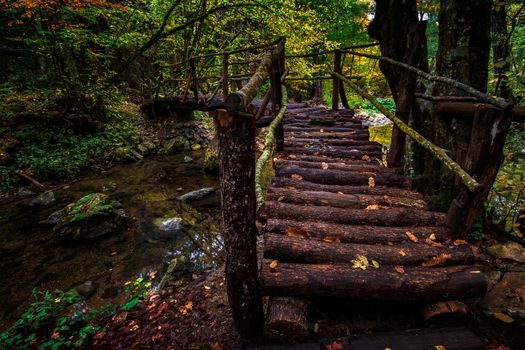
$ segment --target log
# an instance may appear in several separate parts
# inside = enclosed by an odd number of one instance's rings
[[[287,235],[288,234],[303,235],[311,239],[340,241],[341,243],[384,244],[390,243],[395,244],[405,243],[410,242],[405,232],[410,231],[420,240],[424,241],[433,233],[436,237],[436,242],[444,241],[449,235],[445,226],[418,226],[388,227],[364,225],[345,225],[322,222],[306,221],[298,221],[283,219],[274,219],[272,218],[267,220],[264,228],[266,232],[270,232]]]
[[[332,170],[337,170],[359,172],[367,171],[371,172],[392,173],[394,169],[383,167],[376,162],[358,161],[354,161],[346,163],[338,161],[337,159],[324,157],[317,157],[322,159],[321,160],[315,161],[307,161],[276,158],[275,162],[277,167],[288,167],[292,166],[296,167],[316,169],[322,169],[323,167],[327,167]],[[304,157],[300,158],[304,160]]]
[[[328,206],[342,208],[356,208],[363,209],[372,206],[401,207],[410,207],[420,209],[428,209],[424,200],[404,197],[391,197],[383,195],[351,194],[342,194],[330,192],[301,190],[282,188],[270,188],[267,196],[267,200],[272,200],[284,203],[301,204],[320,206]]]
[[[368,130],[364,131],[355,131],[345,132],[341,131],[337,132],[332,132],[324,131],[322,132],[314,130],[309,129],[305,131],[287,131],[287,135],[292,136],[296,138],[305,138],[328,139],[338,139],[361,140],[369,140],[369,135]]]
[[[345,125],[329,126],[323,127],[325,126],[313,126],[315,125],[307,126],[294,126],[286,125],[284,129],[286,131],[303,132],[315,132],[321,129],[325,132],[353,132],[357,134],[360,133],[364,134],[368,134],[368,128],[364,128],[360,125],[356,124],[347,124]]]
[[[287,146],[284,150],[285,153],[295,153],[313,155],[323,155],[342,158],[361,159],[365,156],[382,158],[382,152],[374,151],[368,151],[357,149],[342,149],[330,148],[312,147],[308,148],[304,147],[299,147]]]
[[[303,340],[308,336],[308,322],[307,318],[308,304],[306,300],[301,298],[281,297],[270,297],[268,304],[267,318],[264,331],[264,336],[269,340],[275,342],[295,342]]]
[[[408,187],[408,181],[404,176],[392,173],[374,172],[354,172],[338,170],[325,169],[318,169],[304,168],[293,166],[284,166],[276,168],[276,175],[281,176],[292,177],[292,175],[300,175],[304,180],[316,183],[334,185],[369,185],[370,178],[373,178],[375,185],[379,186]]]
[[[338,297],[359,300],[423,301],[433,301],[445,299],[460,299],[480,297],[485,294],[487,286],[484,275],[475,267],[467,266],[459,266],[439,268],[404,267],[402,273],[396,271],[395,267],[385,266],[377,269],[371,268],[364,270],[354,268],[349,264],[301,264],[281,263],[274,269],[270,269],[268,262],[264,262],[261,269],[261,286],[263,295],[278,296]]]
[[[407,189],[377,186],[373,187],[365,186],[337,185],[327,185],[315,183],[303,180],[296,180],[292,178],[282,177],[275,177],[272,181],[272,187],[287,187],[299,189],[314,190],[329,192],[340,192],[346,194],[375,194],[401,197],[422,198],[421,194]]]
[[[441,254],[446,254],[450,256],[442,265],[456,265],[473,263],[475,259],[471,249],[467,246],[461,246],[456,248],[436,247],[425,244],[420,244],[411,242],[400,244],[394,246],[375,244],[338,243],[312,240],[301,237],[276,234],[269,232],[265,233],[264,258],[278,260],[279,262],[308,264],[327,263],[348,263],[359,255],[367,257],[369,261],[373,259],[379,263],[380,267],[387,265],[398,265],[409,266],[420,265]]]
[[[330,150],[335,152],[340,151],[344,152],[349,151],[354,151],[382,153],[382,146],[379,144],[374,144],[370,143],[366,145],[354,146],[356,145],[344,145],[345,141],[343,140],[339,140],[339,143],[343,143],[343,145],[329,145],[325,143],[321,140],[317,140],[313,139],[307,142],[298,142],[294,139],[290,139],[286,144],[287,148],[310,149]]]
[[[486,350],[485,346],[478,336],[468,329],[463,327],[459,328],[444,328],[438,329],[426,328],[426,329],[378,333],[348,337],[348,342],[352,350],[369,350],[398,349],[409,350],[438,349],[435,345],[440,345],[447,350]]]
[[[448,317],[458,315],[469,315],[469,309],[467,305],[457,300],[451,301],[444,301],[430,304],[420,308],[419,312],[423,320],[428,323],[429,321],[437,319],[443,319],[444,317]]]
[[[329,164],[339,163],[340,164],[344,164],[350,166],[371,166],[380,165],[375,161],[353,160],[349,162],[347,160],[339,158],[324,156],[297,155],[293,154],[288,154],[286,155],[278,155],[281,157],[276,159],[287,161],[300,161],[316,163],[318,165],[313,168],[319,168],[322,162],[325,162]],[[393,170],[382,166],[379,166],[382,171],[390,171]]]
[[[335,140],[327,139],[305,138],[299,138],[289,137],[285,138],[285,142],[289,145],[293,145],[303,147],[307,145],[318,145],[320,144],[330,146],[335,146],[351,148],[355,147],[364,150],[371,149],[375,151],[382,151],[382,145],[371,141],[365,140],[355,140],[333,139]]]
[[[255,171],[255,130],[254,119],[231,115],[226,110],[217,110],[214,115],[215,126],[219,142],[219,163],[221,178],[221,207],[222,215],[221,232],[224,238],[225,252],[225,277],[229,302],[235,326],[242,338],[249,339],[256,339],[262,334],[264,319],[262,300],[260,293],[258,273],[256,242],[257,229],[255,224],[256,218]]]
[[[323,221],[342,224],[363,225],[391,226],[395,227],[417,225],[444,225],[445,221],[445,213],[426,211],[409,208],[396,208],[371,210],[361,209],[344,209],[331,207],[315,206],[309,206],[290,204],[271,201],[266,201],[260,217],[265,219],[272,218],[302,220]]]

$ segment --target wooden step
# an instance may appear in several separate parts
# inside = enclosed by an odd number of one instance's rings
[[[290,166],[294,166],[304,168],[331,170],[356,171],[358,172],[362,171],[366,171],[386,173],[390,173],[394,172],[394,169],[381,166],[378,162],[368,161],[343,161],[345,159],[318,156],[307,156],[305,155],[300,157],[286,158],[275,158],[274,161],[277,167]],[[309,161],[309,157],[316,159],[316,161]],[[296,160],[298,159],[306,159],[304,160]]]
[[[269,260],[263,260],[261,268],[261,288],[263,295],[276,296],[336,297],[359,300],[428,301],[433,301],[447,299],[462,299],[479,297],[485,294],[487,286],[486,279],[476,266],[458,266],[438,268],[380,266],[378,269],[370,267],[365,270],[355,268],[350,264],[306,264],[278,263],[275,268],[270,268]]]
[[[303,180],[305,179],[299,180],[288,177],[274,177],[271,186],[274,187],[287,187],[295,189],[314,190],[337,193],[339,192],[345,194],[359,194],[382,195],[401,197],[408,197],[416,199],[421,199],[422,197],[420,193],[403,188],[398,188],[379,186],[377,185],[373,187],[368,186],[350,185],[341,185],[321,184]]]
[[[373,178],[373,186],[388,186],[406,188],[409,184],[408,180],[403,176],[398,174],[377,171],[375,172],[361,172],[326,169],[320,169],[304,168],[292,165],[279,167],[275,171],[276,175],[293,178],[299,176],[304,180],[320,184],[333,185],[368,185],[370,188],[370,178]]]
[[[366,257],[370,260],[374,259],[380,266],[389,265],[402,265],[406,266],[421,265],[430,261],[438,256],[446,256],[441,266],[460,265],[474,263],[474,256],[469,246],[465,245],[457,247],[437,247],[422,243],[416,243],[410,242],[392,246],[377,244],[366,244],[327,242],[307,239],[302,237],[282,235],[268,232],[264,236],[265,240],[264,249],[264,258],[277,260],[281,262],[310,264],[327,263],[348,263],[359,255]]]
[[[365,140],[369,140],[369,135],[368,131],[360,131],[362,130],[345,132],[341,131],[335,132],[329,132],[325,131],[321,132],[318,130],[311,130],[309,129],[305,131],[289,131],[284,134],[287,135],[302,138],[306,138],[311,137],[315,138],[336,139],[342,139]]]
[[[278,201],[284,203],[313,205],[320,206],[329,206],[341,208],[357,208],[364,209],[377,206],[384,207],[411,207],[426,210],[427,206],[426,202],[420,199],[414,199],[407,197],[391,197],[383,195],[351,194],[344,194],[331,192],[303,190],[270,187],[268,191],[267,200]]]
[[[263,219],[273,218],[333,222],[340,224],[388,226],[435,225],[440,226],[445,224],[446,214],[438,212],[427,211],[409,208],[396,208],[371,210],[361,209],[346,209],[322,206],[311,206],[290,204],[273,201],[266,201],[259,217]]]
[[[303,236],[311,239],[339,241],[343,243],[384,244],[399,244],[409,242],[407,231],[413,234],[418,240],[425,241],[433,234],[437,242],[442,242],[448,239],[449,235],[445,226],[415,226],[389,227],[366,225],[347,225],[324,222],[319,222],[304,220],[276,219],[272,218],[267,220],[264,229],[267,232],[272,232],[277,234]]]

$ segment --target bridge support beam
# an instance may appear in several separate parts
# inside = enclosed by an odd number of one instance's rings
[[[229,303],[231,307],[235,326],[241,337],[247,340],[255,340],[261,335],[264,322],[264,316],[258,276],[256,241],[257,228],[256,224],[255,163],[255,119],[229,113],[225,110],[218,110],[213,113],[219,144],[221,186],[222,216],[221,229],[225,242],[225,273]]]

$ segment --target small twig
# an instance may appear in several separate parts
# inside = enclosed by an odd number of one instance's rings
[[[36,188],[42,191],[44,191],[46,190],[45,186],[40,183],[36,180],[30,176],[26,174],[21,171],[17,172],[17,174],[22,178],[28,181]]]

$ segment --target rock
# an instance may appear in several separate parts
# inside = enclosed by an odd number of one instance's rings
[[[148,140],[144,140],[142,144],[150,151],[154,151],[156,149],[156,145],[152,142]]]
[[[53,192],[52,191],[49,191],[42,193],[32,200],[29,204],[32,207],[45,207],[55,202],[55,197]]]
[[[508,310],[520,310],[525,313],[525,272],[507,272],[486,295],[481,301],[479,305],[487,309],[497,309],[504,308]]]
[[[178,136],[168,140],[164,143],[163,148],[164,153],[174,153],[178,151],[184,150],[188,150],[189,148],[189,144],[185,137],[181,136]]]
[[[149,151],[148,147],[143,144],[139,144],[137,147],[138,152],[142,155],[144,155],[148,153],[149,153]]]
[[[193,161],[193,158],[189,157],[190,156],[185,156],[183,160],[185,163],[189,163]]]
[[[89,280],[74,288],[74,289],[78,294],[86,299],[88,299],[95,293],[98,288],[98,284],[90,280]]]
[[[59,237],[63,239],[82,240],[88,240],[116,233],[130,220],[123,209],[116,209],[121,206],[120,203],[108,200],[108,196],[101,193],[93,193],[85,196],[76,202],[70,204],[61,210],[53,213],[45,220],[40,222],[47,224],[55,224],[53,230],[58,233]]]
[[[177,232],[183,229],[183,220],[179,217],[173,217],[171,218],[158,218],[154,220],[154,224],[162,231],[167,232]]]
[[[35,194],[33,191],[26,187],[20,187],[16,193],[17,196],[21,197],[25,197],[32,196]]]
[[[115,149],[115,156],[118,161],[139,161],[143,159],[143,156],[139,153],[138,152],[127,147],[119,147]]]
[[[198,200],[213,193],[214,193],[215,189],[212,187],[208,187],[193,191],[192,191],[178,197],[177,198],[178,200],[185,201],[189,202]]]
[[[517,242],[506,242],[506,243],[494,245],[486,249],[493,256],[497,258],[512,260],[521,263],[525,263],[525,248]]]

